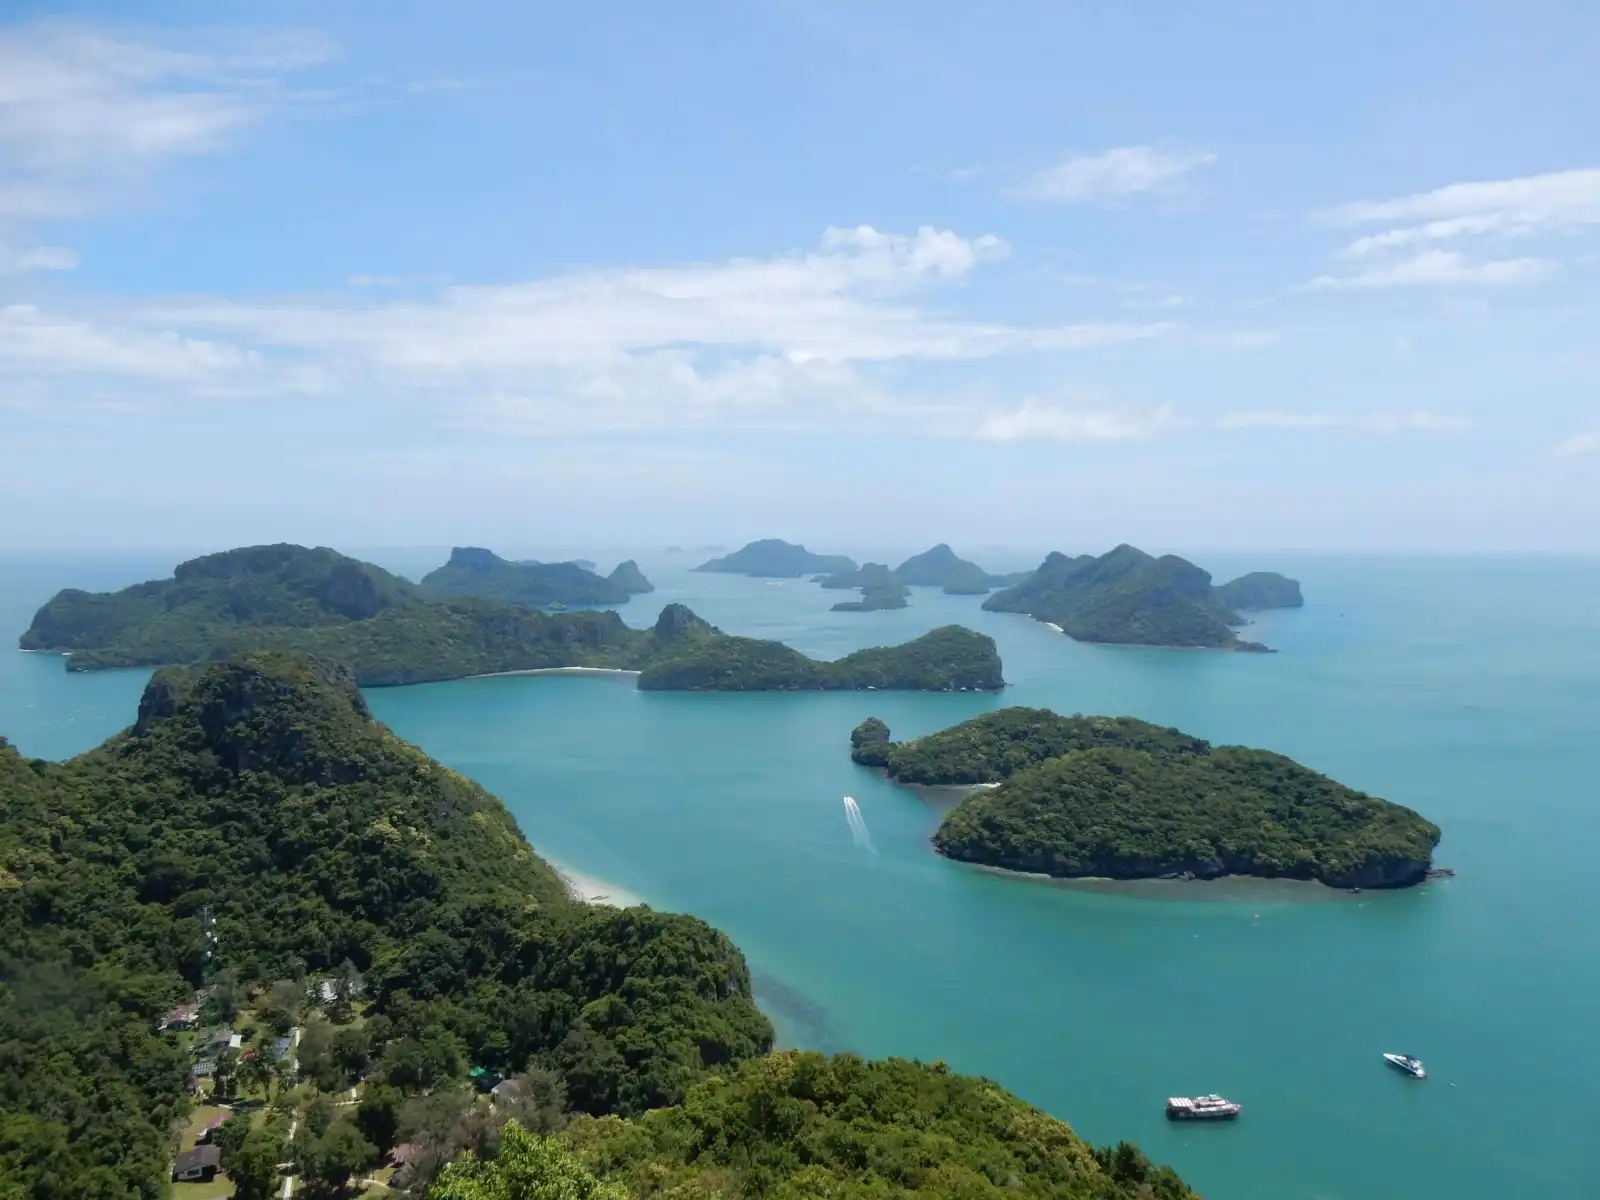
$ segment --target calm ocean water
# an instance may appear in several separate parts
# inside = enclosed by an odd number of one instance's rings
[[[686,572],[683,563],[641,561],[660,589],[624,611],[638,625],[676,598],[731,632],[774,637],[826,657],[959,620],[997,638],[1011,687],[1002,695],[675,695],[638,693],[624,680],[560,677],[497,678],[369,692],[374,711],[400,733],[502,796],[536,846],[554,860],[725,928],[749,956],[762,999],[789,1044],[936,1059],[991,1077],[1100,1141],[1130,1138],[1216,1200],[1571,1197],[1595,1195],[1590,1148],[1600,1067],[1600,870],[1600,560],[1533,558],[1358,558],[1195,555],[1221,579],[1246,568],[1280,569],[1303,579],[1309,607],[1264,618],[1255,633],[1281,654],[1236,656],[1080,646],[1025,618],[982,613],[976,600],[918,591],[909,610],[874,614],[830,614],[837,592]],[[1175,885],[1132,893],[1001,879],[940,860],[927,847],[937,811],[848,762],[847,734],[865,715],[880,715],[903,737],[1013,703],[1156,719],[1215,740],[1275,748],[1347,783],[1416,807],[1446,830],[1437,858],[1460,876],[1400,893],[1348,895],[1310,887]],[[131,721],[145,671],[69,677],[49,655],[0,654],[0,731],[27,753],[57,757],[81,751]],[[0,560],[0,629],[12,638],[57,586],[110,587],[169,572],[173,557]],[[1237,1125],[1190,1129],[1162,1119],[1164,1096],[1213,1089],[1247,1105]],[[1416,1084],[1383,1067],[1386,1049],[1425,1056],[1432,1077]],[[851,837],[843,795],[858,799],[871,845]],[[387,554],[376,561],[413,572],[443,557]]]

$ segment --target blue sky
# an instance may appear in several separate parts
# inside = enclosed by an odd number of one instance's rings
[[[959,542],[1097,551],[1124,539],[1153,547],[1600,550],[1600,7],[1574,3],[845,3],[227,5],[154,3],[49,7],[11,2],[0,19],[0,547],[213,546],[281,539],[332,544],[644,545],[782,535],[821,544]]]

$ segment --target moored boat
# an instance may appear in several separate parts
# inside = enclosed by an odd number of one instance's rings
[[[1166,1114],[1169,1120],[1223,1120],[1236,1118],[1242,1110],[1242,1105],[1214,1093],[1195,1097],[1169,1097],[1166,1106]]]
[[[1417,1079],[1426,1078],[1426,1073],[1422,1061],[1413,1055],[1390,1053],[1383,1053],[1384,1060],[1397,1069]]]

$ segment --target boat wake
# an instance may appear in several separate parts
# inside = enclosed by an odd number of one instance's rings
[[[875,848],[858,804],[853,797],[846,795],[843,799],[845,817],[855,844],[876,854]]]

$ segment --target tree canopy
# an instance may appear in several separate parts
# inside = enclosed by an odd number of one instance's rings
[[[911,741],[896,743],[883,721],[870,717],[851,733],[852,758],[909,784],[995,784],[967,795],[943,820],[934,837],[934,848],[951,858],[1010,869],[1068,877],[1141,878],[1183,873],[1205,878],[1230,874],[1318,880],[1336,886],[1382,887],[1415,884],[1424,878],[1441,831],[1409,808],[1353,790],[1278,754],[1236,746],[1217,747],[1181,732],[1125,717],[1061,716],[1045,709],[1007,708]]]
[[[598,909],[571,901],[558,875],[533,853],[502,804],[469,780],[433,761],[372,719],[348,672],[324,661],[260,652],[190,671],[169,667],[150,681],[134,727],[67,764],[27,760],[0,742],[0,1045],[0,1172],[39,1200],[160,1194],[167,1172],[168,1127],[183,1113],[186,1057],[155,1024],[170,1006],[230,972],[249,985],[359,967],[371,1001],[366,1029],[378,1079],[410,1093],[462,1076],[470,1062],[508,1071],[534,1066],[558,1072],[577,1111],[635,1113],[678,1101],[704,1072],[766,1051],[773,1031],[753,1003],[744,958],[727,938],[697,919],[638,909]],[[332,1174],[354,1154],[356,1126],[325,1147]]]
[[[1240,597],[1254,602],[1249,607],[1277,607],[1276,600],[1287,600],[1289,585],[1298,599],[1299,585],[1278,575],[1270,577],[1280,585],[1268,585],[1263,574],[1245,577],[1223,588],[1213,587],[1210,574],[1177,555],[1154,557],[1125,543],[1101,556],[1050,554],[1033,574],[987,598],[983,606],[991,611],[1020,612],[1054,624],[1076,640],[1103,643],[1261,651],[1265,646],[1240,639],[1233,629],[1244,622],[1233,608]]]
[[[474,547],[455,547],[447,563],[422,577],[420,592],[432,598],[471,597],[527,606],[598,606],[625,603],[635,594],[654,590],[633,561],[621,565],[612,577],[605,577],[576,562],[545,563],[528,561],[509,561],[485,549]]]
[[[597,1177],[622,1181],[637,1200],[671,1197],[694,1200],[733,1195],[760,1197],[947,1197],[953,1200],[1017,1200],[1030,1197],[1079,1200],[1185,1200],[1194,1195],[1169,1168],[1155,1166],[1131,1144],[1098,1150],[1081,1140],[1069,1126],[1025,1104],[988,1080],[951,1073],[943,1065],[783,1051],[697,1085],[682,1105],[629,1119],[580,1120],[566,1132],[580,1159]]]

